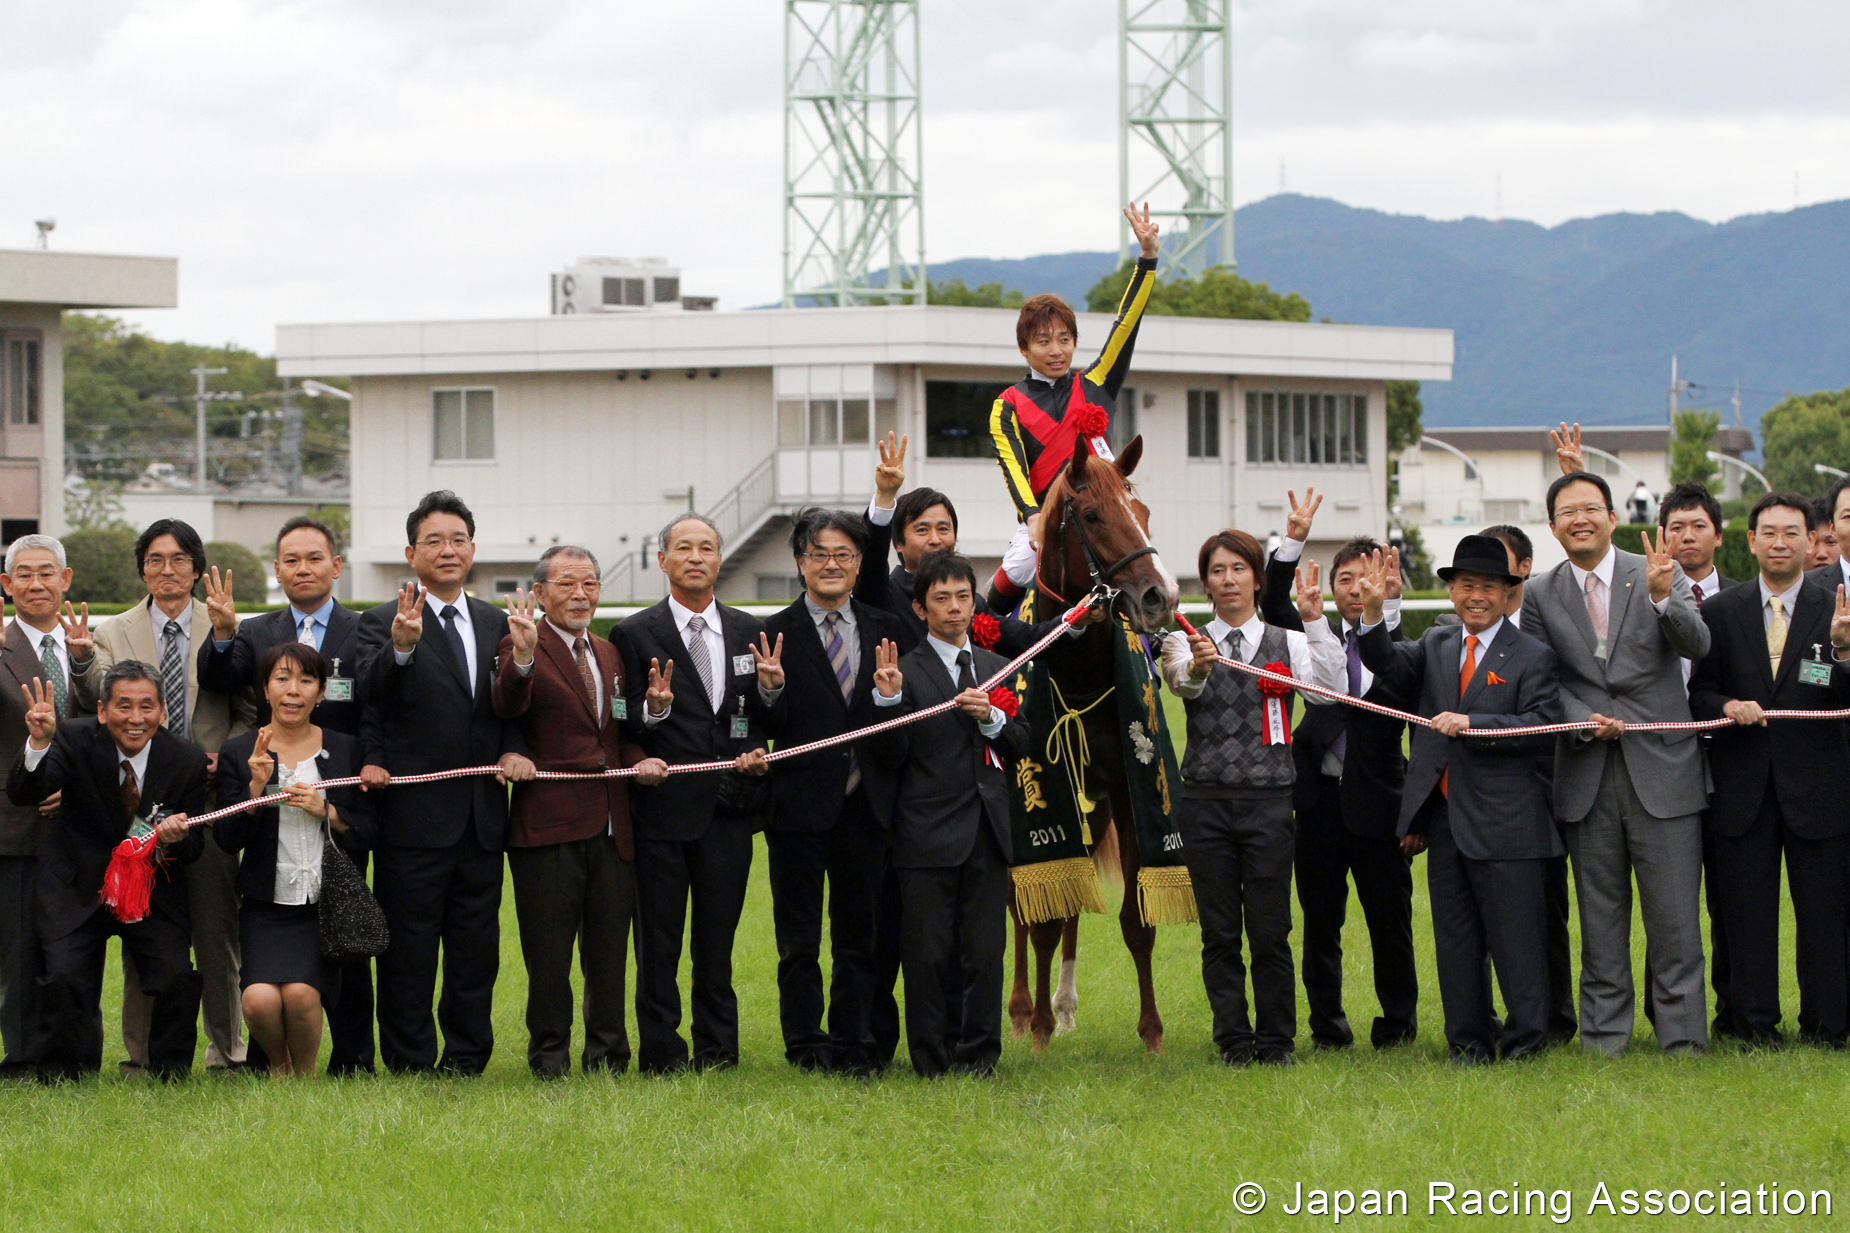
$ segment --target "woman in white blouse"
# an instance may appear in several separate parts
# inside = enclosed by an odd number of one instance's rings
[[[321,1041],[324,1009],[339,996],[339,970],[321,956],[316,906],[321,892],[324,836],[331,835],[343,847],[363,849],[372,839],[373,815],[363,795],[354,789],[320,790],[320,781],[355,776],[362,760],[354,739],[312,722],[328,678],[326,662],[310,644],[292,642],[272,646],[261,664],[259,677],[272,713],[271,724],[228,741],[220,753],[217,778],[221,806],[268,794],[278,803],[227,817],[213,824],[214,838],[225,850],[242,854],[239,872],[242,1007],[253,1039],[278,1077],[313,1075]]]

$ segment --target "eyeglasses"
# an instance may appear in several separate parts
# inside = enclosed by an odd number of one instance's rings
[[[1597,518],[1600,514],[1612,512],[1611,506],[1598,504],[1590,504],[1581,506],[1559,507],[1555,510],[1551,520],[1557,522],[1571,520],[1583,515]]]
[[[171,566],[177,573],[182,567],[193,568],[193,558],[185,553],[172,556],[150,554],[143,559],[143,571],[161,573]]]
[[[446,536],[433,534],[417,540],[417,546],[427,551],[441,551],[445,546],[459,550],[472,543],[472,537],[466,534],[459,533]]]
[[[815,566],[822,567],[832,564],[845,566],[854,562],[861,554],[852,548],[832,551],[819,551],[813,550],[805,554],[805,558]]]

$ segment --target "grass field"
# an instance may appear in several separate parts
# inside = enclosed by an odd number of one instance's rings
[[[1850,1058],[1808,1049],[1753,1056],[1722,1046],[1706,1059],[1665,1059],[1644,1028],[1627,1058],[1609,1062],[1561,1048],[1528,1065],[1459,1071],[1444,1064],[1422,868],[1416,868],[1415,928],[1421,951],[1422,1038],[1401,1052],[1300,1053],[1295,1069],[1226,1070],[1212,1051],[1194,928],[1161,931],[1156,980],[1169,1038],[1165,1054],[1147,1057],[1133,1033],[1134,984],[1112,920],[1087,918],[1081,934],[1079,1030],[1040,1055],[1011,1040],[996,1078],[922,1083],[902,1067],[870,1084],[800,1073],[784,1065],[777,1026],[774,949],[761,846],[735,955],[744,1059],[736,1071],[670,1079],[592,1078],[541,1086],[526,1074],[522,1020],[525,981],[506,895],[494,1062],[479,1080],[367,1078],[299,1084],[204,1076],[170,1089],[117,1079],[114,1040],[101,1081],[68,1089],[0,1089],[0,1218],[5,1229],[887,1229],[1315,1228],[1331,1225],[1331,1215],[1287,1211],[1303,1188],[1403,1191],[1405,1216],[1343,1216],[1344,1227],[1540,1228],[1564,1223],[1612,1228],[1841,1228],[1834,1215],[1628,1215],[1621,1191],[1746,1189],[1826,1190],[1837,1213],[1850,1203]],[[1364,1026],[1373,1013],[1365,932],[1355,910],[1345,937],[1349,1017]],[[1537,1192],[1526,1215],[1491,1214],[1512,1189]],[[1237,1208],[1243,1182],[1264,1187],[1268,1204],[1256,1215]],[[1432,1185],[1456,1187],[1450,1205],[1428,1210]],[[1784,996],[1789,1024],[1797,999],[1788,969]],[[1471,1187],[1492,1207],[1470,1215]]]

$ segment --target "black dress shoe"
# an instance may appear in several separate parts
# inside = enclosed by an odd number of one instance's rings
[[[1272,1047],[1255,1051],[1252,1057],[1253,1065],[1288,1067],[1295,1065],[1295,1055],[1291,1049]]]
[[[1222,1049],[1220,1055],[1222,1063],[1230,1067],[1243,1068],[1249,1066],[1253,1059],[1253,1053],[1251,1047],[1241,1045]]]

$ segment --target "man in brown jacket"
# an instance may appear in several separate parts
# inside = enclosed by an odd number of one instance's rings
[[[636,898],[627,780],[534,780],[515,787],[507,838],[522,953],[528,972],[528,1062],[536,1077],[555,1078],[569,1074],[572,1018],[571,959],[576,938],[585,975],[584,1070],[625,1071],[632,1053],[624,1025],[628,932]],[[599,568],[585,548],[563,545],[547,549],[535,567],[533,592],[509,599],[509,632],[500,644],[493,696],[494,711],[504,719],[519,719],[539,771],[591,772],[634,765],[639,783],[652,787],[665,777],[665,764],[622,737],[625,695],[621,658],[612,643],[589,632],[599,593]]]

